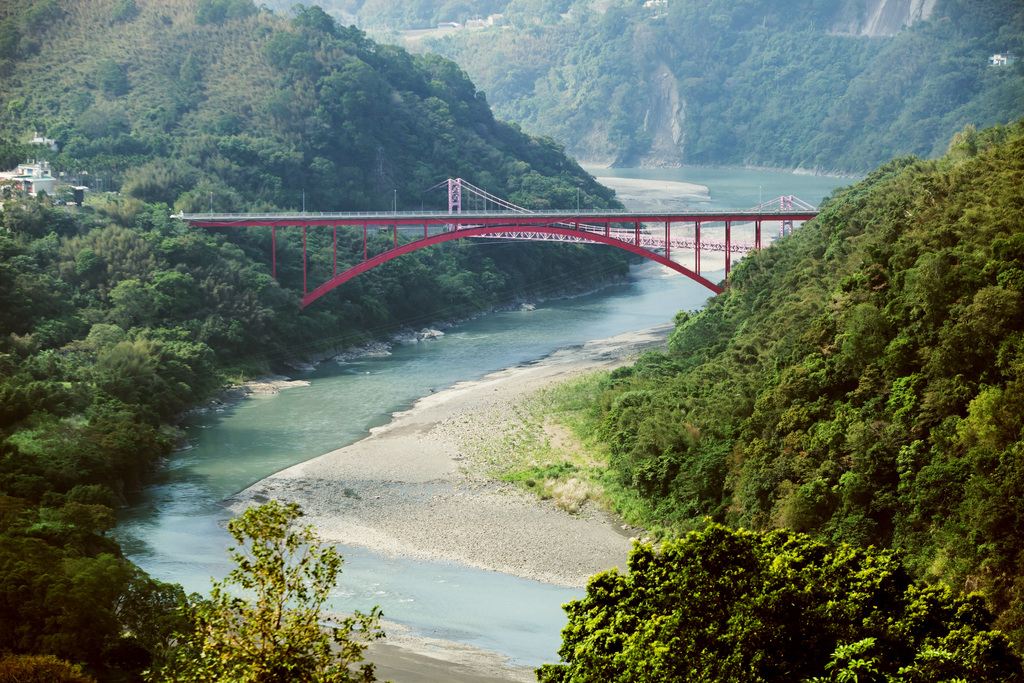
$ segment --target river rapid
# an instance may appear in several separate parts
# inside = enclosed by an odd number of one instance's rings
[[[314,370],[294,375],[311,385],[251,399],[188,419],[183,425],[192,449],[174,454],[165,467],[151,477],[144,491],[119,516],[118,537],[128,558],[159,579],[182,584],[187,592],[208,592],[211,577],[223,578],[230,569],[225,550],[233,543],[225,529],[228,515],[221,501],[275,472],[357,441],[423,396],[501,369],[537,360],[561,349],[668,322],[678,310],[698,310],[710,293],[689,279],[647,262],[633,268],[629,282],[573,299],[538,302],[535,310],[494,313],[447,329],[440,339],[394,347],[390,355],[339,363],[327,361]],[[414,633],[468,644],[505,655],[515,664],[533,666],[556,659],[565,618],[560,606],[582,592],[454,564],[379,555],[364,549],[341,547],[346,562],[340,584],[332,596],[332,607],[345,612],[380,605],[388,619],[411,627]],[[846,180],[766,171],[714,169],[590,169],[603,182],[614,188],[630,209],[747,208],[785,193],[815,204]],[[724,264],[703,274],[714,282],[722,278]]]

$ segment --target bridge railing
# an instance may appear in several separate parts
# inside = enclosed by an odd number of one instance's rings
[[[538,211],[528,214],[511,210],[489,211],[465,211],[459,214],[452,214],[446,211],[330,212],[277,212],[272,214],[264,213],[178,213],[171,217],[185,221],[227,221],[240,220],[251,221],[266,220],[270,221],[296,219],[341,219],[364,218],[376,219],[395,218],[407,219],[412,218],[446,219],[457,215],[460,219],[511,216],[524,219],[535,216],[539,219],[546,218],[622,218],[623,222],[657,214],[661,212],[622,212],[594,209],[575,211]],[[793,209],[767,207],[762,209],[729,210],[730,215],[748,217],[752,219],[793,214]],[[678,212],[682,217],[707,217],[709,221],[724,213],[720,210]]]

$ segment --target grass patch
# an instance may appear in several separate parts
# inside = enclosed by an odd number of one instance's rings
[[[574,463],[565,461],[544,466],[534,466],[522,471],[510,473],[503,478],[507,481],[518,482],[528,489],[535,491],[542,500],[553,500],[557,506],[569,513],[577,513],[587,500],[600,501],[603,497],[600,487],[595,484],[599,476],[581,469]]]
[[[523,483],[527,487],[533,487],[544,480],[566,478],[575,474],[581,470],[578,466],[566,461],[555,463],[544,466],[532,466],[523,471],[511,472],[501,478],[506,481]]]
[[[635,490],[619,485],[615,471],[608,468],[608,448],[597,435],[604,414],[600,399],[611,373],[606,370],[583,375],[546,387],[524,400],[514,411],[514,417],[500,431],[476,446],[475,457],[485,465],[490,477],[514,483],[571,513],[576,513],[586,501],[591,501],[619,515],[631,525],[644,528],[654,538],[673,537],[673,522],[639,496]]]
[[[621,485],[615,470],[608,468],[608,446],[597,436],[604,414],[601,398],[611,375],[610,371],[598,371],[547,387],[530,398],[527,409],[534,423],[547,425],[550,434],[552,425],[559,426],[567,442],[556,448],[547,440],[547,459],[507,472],[504,479],[520,483],[543,499],[550,499],[567,511],[576,512],[585,500],[590,500],[619,515],[629,524],[646,529],[651,538],[659,539],[674,536],[675,523],[639,495],[636,490]]]
[[[605,448],[596,438],[596,428],[602,414],[597,399],[601,384],[609,375],[605,371],[586,375],[545,388],[524,401],[516,412],[517,422],[506,426],[504,434],[498,436],[493,445],[503,450],[502,467],[493,472],[501,480],[517,483],[534,492],[543,500],[552,500],[558,507],[575,514],[587,500],[606,506],[604,481]],[[514,447],[510,442],[509,435],[515,435]]]

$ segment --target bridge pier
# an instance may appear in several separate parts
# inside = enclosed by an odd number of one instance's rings
[[[700,272],[700,252],[701,248],[700,227],[700,221],[695,221],[695,271],[699,276]]]
[[[731,269],[731,220],[725,220],[725,255],[726,259],[725,266],[725,274],[727,280]]]

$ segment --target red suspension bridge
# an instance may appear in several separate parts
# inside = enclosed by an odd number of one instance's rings
[[[450,179],[430,189],[447,186],[450,211],[347,213],[184,214],[175,216],[195,227],[272,227],[272,269],[276,279],[276,228],[281,227],[301,227],[303,232],[303,307],[359,274],[409,252],[447,241],[469,237],[540,241],[604,243],[643,256],[683,274],[718,294],[724,290],[700,274],[702,252],[723,253],[727,278],[733,256],[761,249],[763,223],[777,224],[780,237],[792,231],[794,225],[818,215],[818,209],[792,196],[783,196],[747,210],[663,212],[625,212],[604,210],[550,211],[527,211],[460,179]],[[312,227],[333,227],[333,277],[310,291],[307,287],[306,231]],[[339,273],[337,265],[337,227],[363,227],[363,261]],[[393,229],[393,247],[371,258],[366,247],[370,229]],[[753,241],[733,241],[734,223],[753,227]],[[484,210],[462,211],[463,193],[470,193],[483,202]],[[681,251],[687,252],[687,263],[692,257],[692,268],[670,258]],[[399,244],[399,233],[412,239]]]

